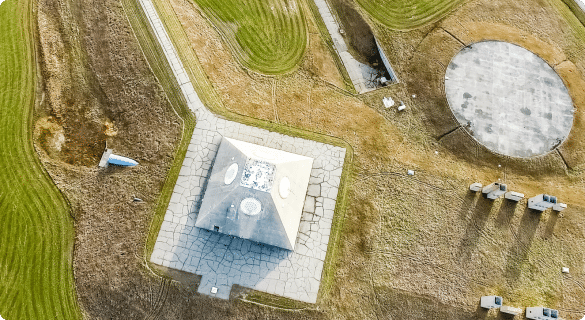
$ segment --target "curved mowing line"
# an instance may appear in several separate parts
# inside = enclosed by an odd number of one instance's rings
[[[32,142],[32,123],[36,78],[33,31],[32,0],[6,0],[0,7],[0,315],[9,320],[16,319],[81,319],[75,294],[72,267],[73,226],[66,201],[55,187],[38,160]]]
[[[212,22],[225,37],[235,57],[246,67],[261,73],[270,74],[278,74],[285,73],[295,68],[303,57],[307,43],[307,30],[299,0],[194,0],[201,8]]]
[[[399,1],[393,0],[356,0],[362,8],[366,10],[371,16],[379,22],[390,28],[398,30],[406,30],[416,28],[437,20],[443,17],[457,6],[466,0],[403,0]]]

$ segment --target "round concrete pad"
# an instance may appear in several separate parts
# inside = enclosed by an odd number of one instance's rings
[[[445,80],[445,90],[450,107],[458,121],[481,143],[493,151],[505,155],[520,157],[527,157],[545,154],[560,144],[569,134],[573,121],[573,104],[568,92],[561,79],[545,61],[526,49],[509,43],[496,41],[487,41],[474,44],[461,50],[453,59],[447,69]]]

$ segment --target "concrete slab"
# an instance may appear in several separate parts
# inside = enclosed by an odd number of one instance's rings
[[[453,59],[447,69],[445,80],[445,90],[450,107],[460,124],[467,129],[474,138],[494,152],[514,157],[528,157],[546,154],[557,146],[569,135],[573,122],[573,102],[562,80],[553,69],[542,58],[519,46],[501,41],[484,41],[472,45],[461,50]]]

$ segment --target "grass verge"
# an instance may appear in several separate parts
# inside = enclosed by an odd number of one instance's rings
[[[405,0],[401,1],[389,0],[356,0],[358,4],[376,20],[380,23],[392,29],[399,30],[410,30],[441,19],[456,7],[466,0]]]
[[[202,9],[225,40],[232,52],[244,66],[258,72],[271,75],[286,73],[295,69],[301,60],[307,47],[307,29],[302,11],[295,1],[279,0],[193,0]]]
[[[0,258],[0,314],[7,319],[80,319],[81,315],[77,302],[73,277],[72,258],[74,239],[74,227],[67,201],[56,187],[38,159],[32,142],[33,117],[37,79],[36,53],[34,45],[35,21],[33,1],[8,0],[0,5],[0,169]]]
[[[585,13],[577,3],[575,0],[562,0],[569,8],[572,12],[583,25],[585,26]]]
[[[316,141],[346,148],[346,154],[343,173],[337,201],[335,218],[333,222],[328,251],[326,258],[320,296],[326,296],[333,280],[335,262],[337,255],[340,235],[343,227],[347,205],[347,193],[353,158],[353,149],[348,143],[338,138],[283,125],[274,122],[253,118],[240,114],[230,112],[224,107],[220,98],[214,89],[191,47],[189,40],[170,3],[163,0],[153,0],[155,6],[179,55],[200,98],[207,107],[218,116],[247,125],[261,128],[287,135]],[[157,234],[164,217],[172,191],[178,175],[189,141],[182,141],[170,174],[165,184],[157,210],[151,226],[145,254],[148,258],[153,249]],[[146,17],[135,14],[142,12],[138,2],[134,0],[123,0],[128,14],[136,17],[130,18],[133,28],[142,29],[134,31],[138,34],[145,34],[151,28],[146,25]],[[288,309],[297,305],[295,301],[285,298],[274,299],[258,292],[253,294],[253,302]],[[152,41],[153,36],[150,32],[150,41],[138,38],[141,46],[159,45]],[[148,56],[161,49],[143,49],[148,60],[152,60]],[[140,24],[131,21],[138,18],[144,24]],[[168,74],[172,74],[171,69],[165,69]]]

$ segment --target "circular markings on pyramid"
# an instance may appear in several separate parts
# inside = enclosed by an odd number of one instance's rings
[[[281,197],[281,198],[285,199],[288,197],[290,190],[290,181],[287,177],[283,177],[279,185],[279,193]]]
[[[235,179],[237,175],[238,171],[239,168],[237,163],[234,163],[230,165],[227,170],[224,179],[224,183],[227,185],[231,184]]]
[[[259,214],[262,208],[261,204],[257,199],[253,198],[246,198],[241,201],[240,205],[240,209],[244,214],[252,216]]]

